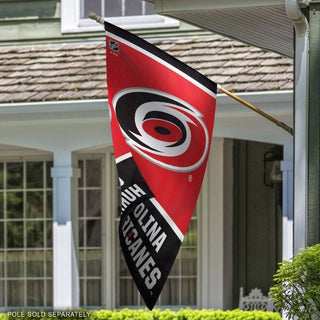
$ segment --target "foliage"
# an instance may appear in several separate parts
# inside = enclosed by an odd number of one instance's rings
[[[78,316],[72,316],[66,317],[67,312],[59,314],[48,311],[49,312],[38,311],[40,312],[20,312],[20,318],[18,314],[13,315],[5,314],[0,314],[0,320],[34,320],[32,319],[41,320],[57,319],[80,320],[86,319],[91,320],[235,320],[281,320],[280,314],[272,312],[258,311],[251,311],[233,310],[225,311],[204,309],[206,310],[194,310],[187,308],[179,311],[163,310],[155,309],[151,311],[145,309],[145,310],[140,309],[136,310],[123,309],[119,311],[103,310],[95,311],[78,311]],[[85,318],[83,314],[88,312],[89,316]]]
[[[283,261],[277,271],[274,277],[275,285],[270,290],[270,295],[275,302],[275,306],[279,309],[285,310],[290,318],[297,316],[301,319],[311,319],[317,316],[320,317],[320,244],[318,244],[307,248],[302,252],[298,254],[290,261]]]

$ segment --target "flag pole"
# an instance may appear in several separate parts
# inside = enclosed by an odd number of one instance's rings
[[[244,105],[252,110],[256,112],[265,118],[272,122],[286,131],[291,135],[295,134],[293,128],[290,127],[284,123],[278,120],[266,113],[261,110],[255,106],[241,98],[227,90],[219,85],[218,86],[218,90],[223,93],[224,93],[230,97]]]
[[[256,112],[265,118],[274,123],[286,131],[291,135],[295,134],[294,133],[294,130],[290,127],[284,123],[278,120],[266,113],[261,110],[255,106],[227,90],[219,85],[218,86],[218,90],[223,93],[234,99],[252,110]],[[100,24],[104,24],[104,19],[96,14],[92,12],[89,14],[89,18],[96,21],[96,22]]]

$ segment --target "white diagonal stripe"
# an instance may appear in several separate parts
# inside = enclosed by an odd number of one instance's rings
[[[180,240],[182,242],[184,238],[184,236],[181,231],[175,223],[167,213],[164,209],[155,198],[151,198],[150,200],[151,202],[156,208],[162,216],[167,222]]]
[[[115,159],[116,164],[117,164],[133,156],[132,155],[130,152],[127,153],[120,156]]]

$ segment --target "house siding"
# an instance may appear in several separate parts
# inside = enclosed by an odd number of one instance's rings
[[[32,0],[28,1],[18,0],[12,1],[0,1],[0,46],[6,46],[16,44],[59,42],[90,41],[101,41],[104,37],[104,33],[100,31],[90,32],[61,33],[61,2],[56,0]],[[168,28],[136,30],[135,33],[147,38],[164,37],[177,37],[187,33],[192,36],[208,34],[210,33],[185,23],[181,23],[178,27],[174,27]]]

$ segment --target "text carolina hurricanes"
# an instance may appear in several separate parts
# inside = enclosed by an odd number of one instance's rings
[[[140,202],[131,210],[132,214],[126,217],[121,229],[124,240],[133,262],[145,284],[146,288],[150,290],[155,286],[157,282],[161,277],[161,272],[152,256],[157,254],[160,250],[166,239],[167,235],[161,228],[153,215],[149,211],[144,202]],[[138,199],[146,194],[136,183],[122,191],[122,212],[132,203],[136,202]],[[150,250],[153,251],[151,254]]]

